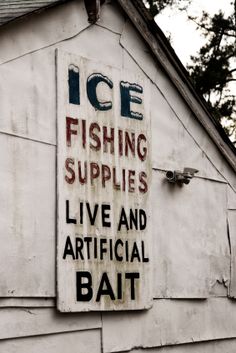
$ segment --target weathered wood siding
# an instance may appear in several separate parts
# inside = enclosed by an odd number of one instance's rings
[[[124,352],[130,350],[135,353],[148,352],[172,353],[186,352],[201,353],[236,352],[236,283],[235,255],[236,237],[236,179],[235,174],[193,114],[167,76],[155,61],[137,32],[114,0],[102,6],[101,21],[96,25],[89,26],[83,1],[72,1],[15,23],[11,23],[0,29],[0,142],[1,146],[0,191],[1,206],[0,219],[1,246],[0,259],[0,352],[35,353],[45,349],[48,353],[61,352]],[[151,85],[152,150],[153,179],[151,188],[152,208],[152,244],[153,292],[154,304],[152,309],[143,312],[64,314],[60,314],[55,310],[56,196],[56,74],[55,52],[56,48],[122,69],[146,75]],[[165,171],[193,167],[200,171],[188,185],[181,188],[168,184],[165,180]]]

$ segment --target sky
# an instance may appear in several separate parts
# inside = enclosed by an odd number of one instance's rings
[[[167,36],[171,32],[171,44],[175,51],[178,56],[184,65],[190,62],[190,55],[194,55],[200,48],[205,42],[204,36],[201,36],[200,31],[196,29],[196,25],[191,21],[187,20],[187,13],[184,11],[179,11],[176,9],[170,9],[166,8],[164,11],[155,18],[156,22]],[[188,13],[192,16],[200,16],[203,10],[207,12],[212,15],[217,12],[221,9],[226,15],[230,13],[231,6],[230,5],[230,0],[192,0],[192,3],[188,9]]]

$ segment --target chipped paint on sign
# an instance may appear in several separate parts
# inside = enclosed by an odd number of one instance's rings
[[[151,177],[151,154],[149,100],[149,82],[145,77],[108,66],[63,52],[58,52],[57,59],[58,113],[57,192],[57,220],[58,224],[57,237],[58,244],[57,255],[57,275],[58,307],[60,311],[121,310],[137,310],[150,308],[151,302],[150,239],[150,204],[149,200]]]

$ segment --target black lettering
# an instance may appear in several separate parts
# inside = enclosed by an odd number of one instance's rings
[[[99,101],[97,95],[97,86],[100,82],[104,83],[111,89],[113,88],[113,84],[111,80],[106,76],[105,76],[100,73],[94,73],[89,76],[87,80],[87,95],[89,100],[91,104],[96,110],[105,111],[110,110],[112,107],[112,102],[110,101]]]
[[[80,86],[79,81],[80,79],[79,74],[79,70],[77,66],[71,65],[70,64],[68,74],[69,96],[69,103],[77,105],[81,104],[80,103]]]
[[[83,224],[83,204],[84,203],[80,202],[80,224]]]
[[[89,301],[91,300],[93,296],[92,283],[92,277],[90,272],[86,271],[79,271],[77,272],[76,273],[76,293],[77,301]],[[87,279],[87,282],[84,282],[83,279]],[[84,292],[83,289],[87,290],[86,291],[86,293],[82,293]]]
[[[145,257],[145,245],[144,241],[141,242],[142,256],[142,262],[149,262],[149,258],[147,257]]]
[[[86,205],[89,217],[90,223],[92,225],[96,224],[95,223],[96,218],[98,209],[98,205],[97,203],[94,207],[94,211],[92,215],[91,211],[90,206],[88,202],[87,201]]]
[[[132,94],[132,91],[135,92],[142,94],[143,92],[143,88],[139,85],[135,83],[123,82],[122,80],[120,83],[121,107],[121,116],[134,119],[141,120],[143,119],[143,114],[139,113],[140,112],[135,112],[131,110],[131,103],[142,104],[142,99],[139,97]]]
[[[138,247],[136,242],[134,242],[132,251],[131,256],[130,262],[133,262],[136,257],[139,263],[141,261],[140,258]]]
[[[94,259],[97,259],[97,254],[98,256],[97,251],[97,239],[95,236],[94,241]]]
[[[129,262],[129,243],[126,239],[125,243],[125,247],[126,261]]]
[[[102,226],[105,227],[111,227],[110,217],[110,213],[109,212],[111,208],[110,205],[106,204],[104,204],[101,206],[102,210]]]
[[[139,222],[140,230],[144,230],[146,227],[147,219],[145,211],[142,209],[140,209],[139,212]]]
[[[76,257],[77,261],[79,259],[84,260],[84,257],[82,252],[81,251],[83,248],[83,239],[78,237],[76,237],[75,241]],[[78,255],[79,253],[79,257]]]
[[[86,243],[87,251],[87,259],[90,260],[90,245],[92,241],[92,237],[84,237],[84,243]]]
[[[136,213],[134,214],[132,209],[130,209],[130,229],[133,229],[137,230],[138,228],[138,211],[136,208],[134,212]],[[134,228],[133,227],[134,225]]]
[[[101,281],[99,287],[96,299],[96,302],[99,302],[102,295],[109,295],[111,300],[115,300],[115,296],[109,280],[107,273],[104,272],[102,275]],[[103,288],[104,286],[105,284],[105,288]]]
[[[118,231],[120,231],[122,225],[126,227],[126,230],[129,230],[129,227],[128,222],[124,208],[122,206],[120,217],[118,228]]]
[[[123,246],[124,244],[122,240],[120,239],[118,239],[115,244],[114,249],[115,257],[117,261],[123,261],[123,256],[120,256],[118,253],[118,246],[124,247]]]
[[[113,240],[111,239],[109,239],[109,243],[110,255],[110,259],[112,262],[113,258]]]
[[[103,260],[103,254],[107,253],[107,248],[103,246],[106,244],[107,244],[107,239],[105,238],[101,238],[100,241],[100,259]]]
[[[72,244],[70,238],[70,236],[67,236],[66,243],[65,242],[65,247],[63,255],[63,259],[64,259],[68,256],[70,256],[68,255],[72,256],[73,261],[75,258],[75,257]]]
[[[119,273],[117,275],[117,299],[122,299],[122,275],[123,274]]]
[[[70,218],[69,211],[69,200],[66,200],[66,223],[68,224],[72,224],[70,223],[74,224],[78,224],[77,223],[76,219],[72,218]]]
[[[132,273],[126,273],[125,276],[126,279],[130,279],[130,286],[131,296],[131,300],[135,300],[135,279],[139,279],[140,278],[140,274],[136,272]]]

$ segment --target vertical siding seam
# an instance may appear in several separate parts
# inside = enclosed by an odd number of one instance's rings
[[[231,288],[232,272],[232,246],[230,237],[230,233],[229,218],[229,210],[227,210],[227,234],[229,247],[230,259],[230,268],[229,270],[230,274],[228,290],[228,297],[231,298]]]
[[[104,353],[104,349],[103,336],[103,315],[101,311],[100,315],[101,319],[101,324],[100,335],[101,345],[100,343],[101,349],[101,353]]]

